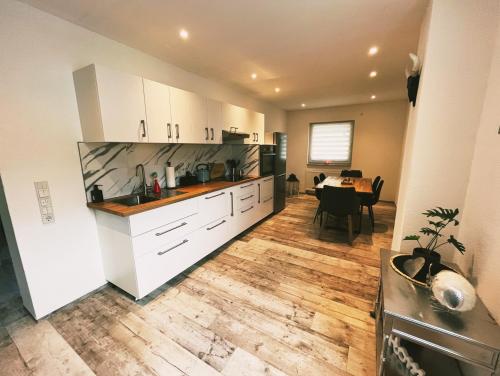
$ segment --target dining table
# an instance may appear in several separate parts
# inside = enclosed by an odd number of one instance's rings
[[[349,178],[334,176],[328,176],[321,182],[315,186],[315,189],[322,189],[326,185],[336,187],[343,187],[347,188],[350,187],[354,187],[356,192],[361,195],[368,194],[373,194],[372,187],[372,178],[355,178],[351,177]],[[353,184],[342,184],[342,182],[347,179]]]

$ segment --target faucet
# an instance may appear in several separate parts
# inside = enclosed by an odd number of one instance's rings
[[[137,176],[141,177],[142,181],[142,193],[145,195],[147,195],[147,187],[145,174],[145,170],[143,164],[138,164],[136,167],[136,176]],[[138,171],[140,170],[140,175],[138,175]]]

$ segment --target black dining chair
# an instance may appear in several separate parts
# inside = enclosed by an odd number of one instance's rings
[[[374,230],[374,226],[375,222],[374,219],[373,206],[377,204],[379,201],[380,195],[384,182],[384,180],[380,180],[380,181],[377,186],[372,195],[362,196],[361,199],[360,218],[360,222],[359,226],[361,230],[361,224],[363,212],[363,207],[365,206],[368,208],[370,220],[371,220],[372,227],[372,231]]]
[[[319,176],[320,182],[324,181],[326,179],[326,175],[324,173],[320,173]]]
[[[315,188],[315,195],[318,200],[319,202],[321,198],[321,191],[323,190]],[[321,212],[320,205],[318,205],[313,222],[314,223]],[[314,183],[314,187],[315,187],[320,183],[320,179],[318,176],[314,176],[313,179]],[[320,219],[321,221],[321,216]]]
[[[338,217],[346,217],[347,219],[348,236],[349,242],[352,246],[353,234],[353,216],[358,214],[360,204],[360,200],[356,192],[354,187],[333,187],[328,185],[323,187],[322,192],[320,205],[321,207],[321,215],[325,212],[327,213],[327,217],[324,224],[326,224],[329,214]]]
[[[340,176],[343,177],[348,177],[361,178],[362,176],[362,171],[360,170],[342,170]]]
[[[375,192],[380,181],[381,177],[382,176],[378,176],[373,180],[372,187],[372,192]]]
[[[313,179],[314,182],[314,186],[318,185],[320,182],[320,178],[318,176],[314,176]]]

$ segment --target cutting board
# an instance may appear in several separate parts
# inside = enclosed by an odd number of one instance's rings
[[[211,170],[210,174],[210,178],[211,180],[219,178],[224,177],[225,173],[225,164],[223,163],[214,163]]]

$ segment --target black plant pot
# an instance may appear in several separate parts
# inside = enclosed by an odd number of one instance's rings
[[[447,268],[441,264],[441,255],[434,251],[429,252],[429,250],[425,248],[414,248],[412,258],[423,257],[425,261],[423,268],[415,275],[414,279],[420,282],[425,283],[428,272],[430,266],[431,270],[431,276],[434,276],[442,270]]]

